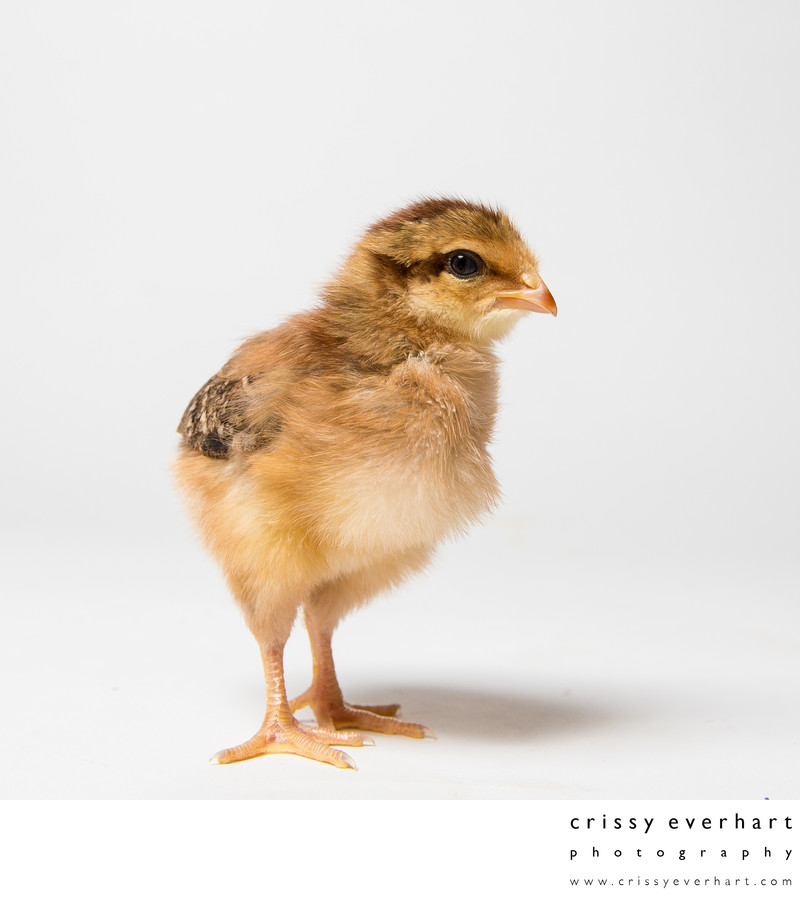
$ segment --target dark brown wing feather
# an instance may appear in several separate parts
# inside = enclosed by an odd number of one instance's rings
[[[250,400],[248,388],[254,379],[248,377],[232,380],[216,374],[196,394],[183,414],[178,429],[188,445],[209,457],[223,459],[229,457],[234,449],[246,452],[261,448],[275,437],[280,429],[280,421],[271,422],[274,426],[265,428],[259,433],[248,432],[247,409]]]

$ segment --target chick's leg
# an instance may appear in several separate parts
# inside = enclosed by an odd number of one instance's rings
[[[417,724],[394,719],[400,708],[397,704],[374,706],[352,705],[345,702],[337,678],[333,660],[331,642],[336,621],[331,619],[331,612],[314,604],[309,604],[303,609],[311,646],[313,661],[313,680],[309,689],[290,703],[292,713],[309,705],[320,727],[348,728],[420,738],[434,735],[428,728]]]
[[[363,745],[366,741],[357,733],[346,733],[320,727],[309,727],[295,720],[290,710],[285,690],[283,666],[283,651],[286,639],[278,642],[265,640],[260,643],[266,686],[266,712],[263,723],[256,734],[245,743],[216,753],[211,759],[212,763],[227,764],[267,754],[288,753],[331,764],[337,767],[355,769],[355,765],[348,755],[330,746],[339,744],[352,745]]]

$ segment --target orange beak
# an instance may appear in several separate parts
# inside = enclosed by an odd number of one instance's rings
[[[496,294],[494,306],[501,309],[518,309],[540,313],[549,313],[557,317],[557,306],[546,284],[539,278],[539,286],[534,289],[526,289]]]

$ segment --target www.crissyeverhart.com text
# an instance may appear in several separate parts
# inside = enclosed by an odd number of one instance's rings
[[[678,888],[705,888],[746,886],[779,887],[792,887],[792,878],[742,877],[705,877],[701,878],[657,877],[637,877],[625,877],[569,878],[570,886],[601,887],[613,886],[632,887],[646,887],[667,889]]]

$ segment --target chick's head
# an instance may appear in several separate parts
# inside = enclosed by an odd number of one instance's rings
[[[501,211],[460,200],[440,199],[420,202],[401,210],[372,226],[361,243],[361,251],[371,254],[376,263],[375,269],[386,282],[386,293],[400,300],[416,319],[448,329],[459,336],[483,343],[503,337],[527,311],[557,313],[556,303],[538,273],[538,261],[507,216]]]

